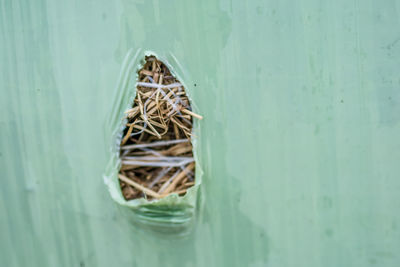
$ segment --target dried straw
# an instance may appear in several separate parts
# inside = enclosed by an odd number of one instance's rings
[[[154,56],[146,57],[146,61],[143,67],[139,72],[139,80],[137,84],[137,94],[132,107],[125,112],[128,122],[125,129],[120,148],[121,168],[118,176],[123,194],[126,200],[144,197],[150,199],[154,198],[158,199],[173,193],[181,195],[185,194],[188,188],[194,185],[194,174],[195,162],[194,162],[191,142],[193,118],[202,119],[203,117],[193,112],[184,87],[170,72],[168,68]]]

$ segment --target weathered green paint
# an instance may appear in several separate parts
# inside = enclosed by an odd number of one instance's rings
[[[53,1],[1,0],[0,8],[0,266],[313,266],[399,266],[400,262],[400,58],[400,1],[238,1],[184,1]],[[123,58],[130,48],[151,50],[161,54],[172,53],[190,78],[186,83],[193,83],[192,97],[205,119],[201,122],[198,153],[204,172],[202,188],[202,205],[195,230],[186,240],[172,240],[146,234],[129,223],[112,200],[102,179],[109,156],[110,137],[105,129]]]

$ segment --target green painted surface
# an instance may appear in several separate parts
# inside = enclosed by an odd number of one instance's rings
[[[325,266],[400,266],[400,261],[400,60],[400,1],[394,1],[183,1],[42,1],[2,0],[0,7],[0,266]],[[110,136],[104,130],[123,59],[130,48],[143,48],[162,54],[173,53],[190,78],[184,82],[193,84],[192,97],[205,119],[201,122],[198,152],[204,173],[201,191],[203,204],[199,211],[196,228],[188,238],[183,240],[164,239],[144,233],[127,221],[111,198],[102,178],[109,156]]]

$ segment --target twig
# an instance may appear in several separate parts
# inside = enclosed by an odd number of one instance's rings
[[[186,109],[182,109],[182,112],[197,118],[201,120],[204,118],[202,116],[195,113]]]
[[[126,177],[121,174],[118,174],[119,179],[128,184],[142,191],[148,195],[153,197],[155,198],[159,198],[162,196],[157,193],[133,181]]]
[[[162,193],[167,194],[173,190],[182,178],[184,178],[187,173],[193,169],[195,165],[194,162],[192,162],[176,177],[175,178],[172,182],[165,190],[165,191]]]

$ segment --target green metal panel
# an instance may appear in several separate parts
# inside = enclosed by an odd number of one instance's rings
[[[1,0],[0,8],[0,266],[316,266],[400,266],[400,75],[400,1],[344,1],[241,1],[237,0],[167,1],[53,1]],[[185,82],[191,89],[191,96],[204,118],[199,127],[198,160],[204,171],[200,206],[194,231],[185,239],[162,238],[135,227],[118,209],[102,179],[110,156],[111,134],[105,131],[123,59],[130,49],[151,50],[164,55],[174,55],[185,72]]]

